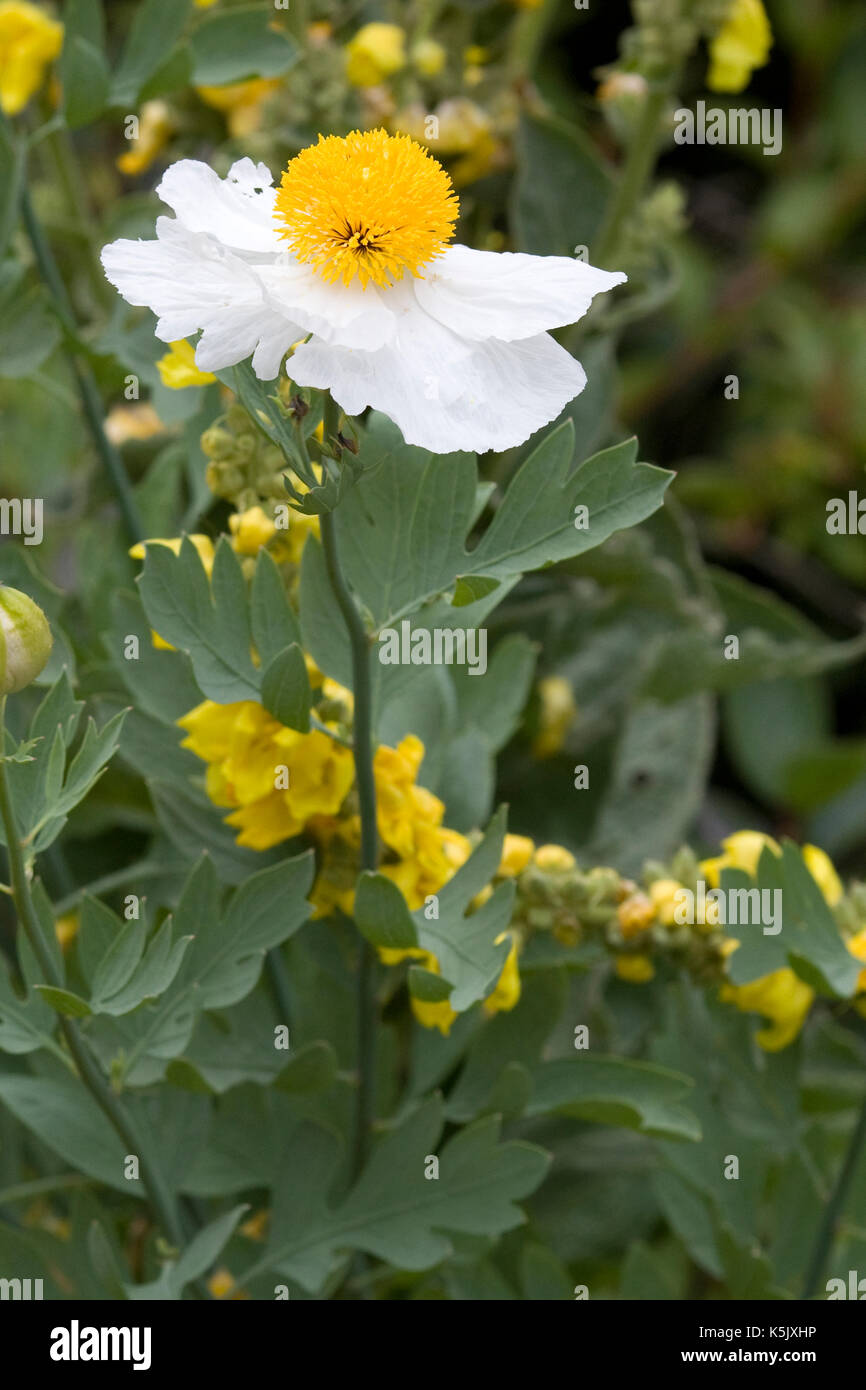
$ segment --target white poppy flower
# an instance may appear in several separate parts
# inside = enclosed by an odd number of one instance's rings
[[[372,406],[394,419],[407,442],[435,451],[509,449],[555,418],[586,383],[585,371],[546,331],[573,322],[586,312],[594,295],[625,281],[625,274],[597,269],[578,259],[477,251],[461,245],[449,246],[458,207],[448,173],[408,136],[376,131],[321,138],[290,162],[278,190],[267,167],[245,158],[234,164],[224,181],[205,163],[182,159],[167,170],[156,192],[176,215],[157,219],[155,241],[119,240],[103,248],[102,261],[109,280],[131,304],[150,307],[159,316],[155,334],[168,343],[201,331],[195,354],[199,369],[215,372],[252,356],[253,370],[263,380],[273,379],[294,343],[288,371],[298,385],[326,389],[349,416]]]

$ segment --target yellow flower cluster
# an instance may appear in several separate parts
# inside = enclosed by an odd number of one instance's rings
[[[218,806],[234,808],[226,821],[237,830],[237,844],[263,851],[301,832],[313,817],[337,815],[354,781],[354,769],[351,751],[317,728],[304,734],[281,725],[258,702],[246,701],[223,705],[206,700],[178,721],[187,734],[182,744],[207,763],[206,785],[209,798]],[[333,682],[323,682],[324,694],[350,696]]]

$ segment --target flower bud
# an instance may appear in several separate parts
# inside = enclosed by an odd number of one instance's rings
[[[39,675],[48,661],[53,641],[50,629],[44,614],[37,604],[25,594],[13,588],[0,585],[0,695],[14,693],[25,687]]]

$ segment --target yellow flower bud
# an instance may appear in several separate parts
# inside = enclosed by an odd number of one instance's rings
[[[527,866],[531,859],[535,848],[534,842],[527,837],[509,833],[505,835],[501,859],[498,871],[499,876],[506,877],[514,877],[521,873]]]
[[[678,903],[677,894],[682,891],[682,886],[676,879],[659,879],[650,886],[649,893],[659,922],[668,927],[677,925],[675,915]]]
[[[535,867],[543,872],[567,872],[575,867],[576,861],[573,855],[563,847],[553,844],[546,844],[536,849],[533,861]]]
[[[617,916],[623,936],[628,938],[635,936],[648,929],[655,919],[655,908],[651,899],[642,893],[635,893],[620,904],[617,910]]]
[[[15,693],[31,683],[40,673],[48,661],[53,643],[53,639],[47,619],[39,606],[25,594],[7,586],[0,586],[0,696]]]

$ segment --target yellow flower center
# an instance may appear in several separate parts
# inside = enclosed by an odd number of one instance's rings
[[[289,163],[276,196],[275,211],[279,229],[297,259],[312,266],[329,283],[339,279],[347,286],[356,275],[364,288],[371,281],[385,289],[400,280],[407,269],[413,276],[443,251],[453,235],[459,205],[448,174],[430,154],[408,136],[377,131],[354,132],[346,137],[320,136],[319,143],[304,150]]]

